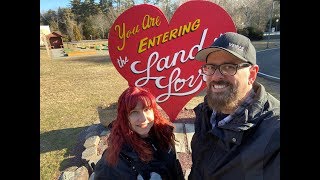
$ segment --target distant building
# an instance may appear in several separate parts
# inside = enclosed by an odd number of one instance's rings
[[[47,35],[46,36],[46,37],[50,45],[49,45],[51,49],[63,48],[63,44],[62,35],[60,32],[56,31],[51,33]]]

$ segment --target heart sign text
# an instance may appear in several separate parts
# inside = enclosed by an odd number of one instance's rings
[[[169,22],[160,9],[155,6],[147,4],[136,5],[123,12],[115,21],[110,30],[108,43],[111,60],[118,71],[128,82],[129,86],[136,86],[145,88],[152,92],[155,97],[158,104],[166,113],[173,122],[181,110],[189,101],[206,87],[205,79],[201,71],[202,62],[195,60],[195,54],[203,48],[211,45],[214,39],[218,37],[225,32],[235,32],[236,30],[234,23],[228,13],[218,5],[208,1],[190,1],[181,5],[176,11]]]

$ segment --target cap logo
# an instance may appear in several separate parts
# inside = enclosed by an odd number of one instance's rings
[[[244,50],[244,47],[236,44],[230,43],[229,42],[229,46],[236,48],[237,48],[242,51]]]

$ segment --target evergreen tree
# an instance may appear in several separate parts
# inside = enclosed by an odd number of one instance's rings
[[[82,37],[79,29],[77,25],[75,25],[73,26],[73,30],[74,36],[76,41],[81,41],[82,39]]]

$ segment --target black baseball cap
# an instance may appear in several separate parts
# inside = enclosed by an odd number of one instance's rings
[[[233,32],[226,32],[216,39],[210,47],[205,48],[198,51],[195,57],[196,60],[202,61],[206,61],[209,54],[214,52],[218,50],[224,50],[232,54],[242,60],[251,64],[256,64],[256,51],[250,40],[250,39],[243,35]]]

